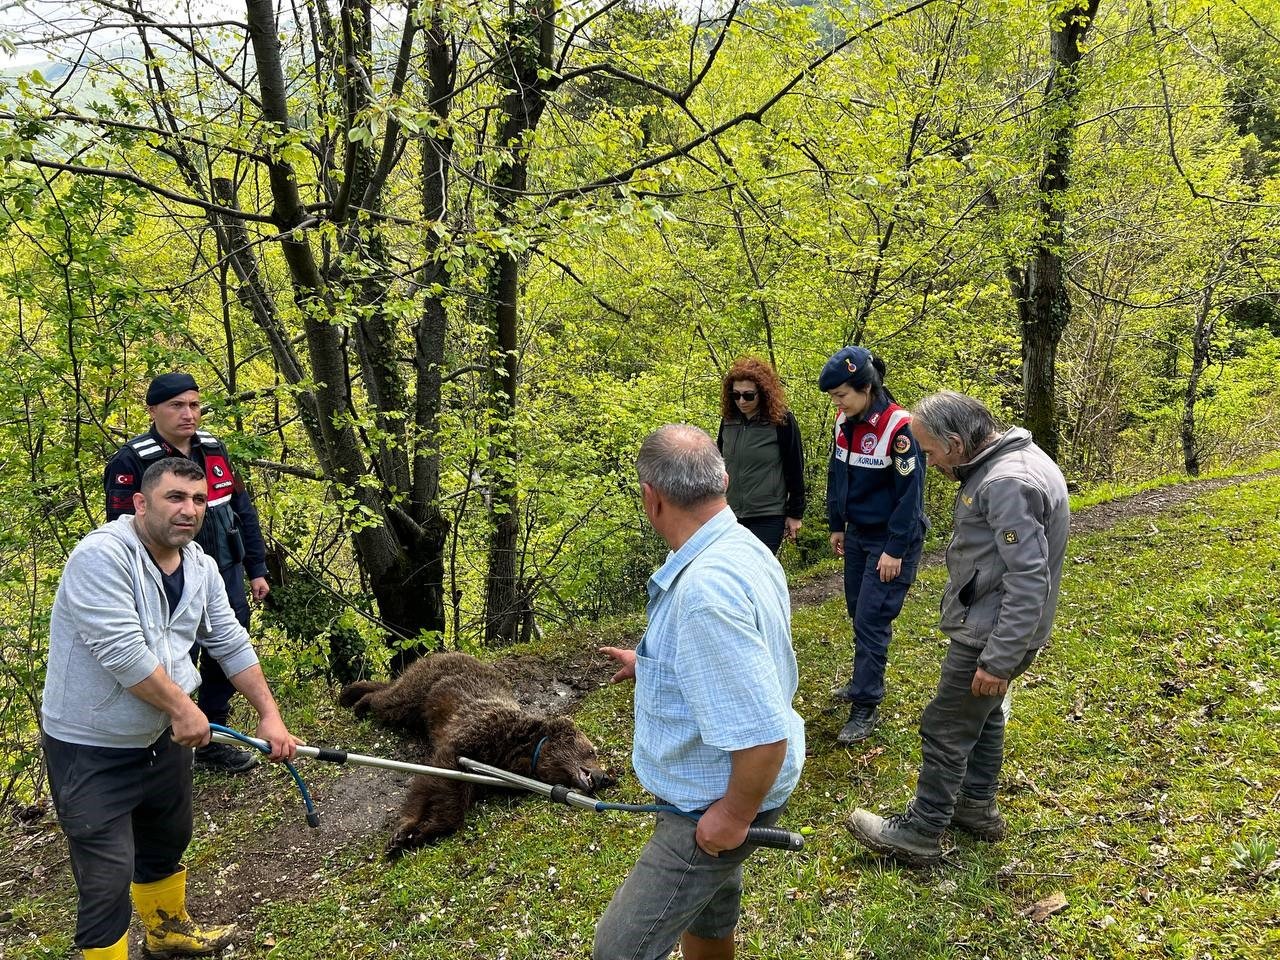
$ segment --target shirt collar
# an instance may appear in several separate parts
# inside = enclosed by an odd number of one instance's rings
[[[986,462],[994,457],[999,452],[1016,447],[1025,446],[1031,438],[1030,432],[1021,427],[1010,427],[994,441],[980,451],[967,463],[960,464],[953,468],[957,478],[963,482],[967,479]]]
[[[666,561],[649,579],[648,590],[651,599],[670,588],[679,575],[690,562],[712,543],[737,524],[737,520],[731,508],[727,505],[707,521],[677,551],[669,552]]]

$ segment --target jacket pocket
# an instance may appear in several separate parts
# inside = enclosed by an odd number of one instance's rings
[[[168,726],[168,718],[162,711],[136,696],[119,696],[126,691],[121,688],[117,688],[119,692],[110,701],[108,705],[94,712],[90,722],[90,728],[117,736],[153,740]]]
[[[961,634],[968,634],[971,628],[970,613],[976,594],[980,571],[974,570],[971,575],[958,586],[953,583],[945,590],[940,606],[940,626],[943,631],[954,638]]]
[[[120,697],[124,691],[123,687],[116,683],[109,692],[92,707],[92,712],[96,714],[102,711],[109,709]]]
[[[227,539],[228,550],[232,565],[243,562],[245,555],[245,550],[242,533],[237,526],[233,526],[228,530]]]
[[[973,638],[985,644],[995,627],[1003,599],[1003,590],[999,588],[986,592],[967,608],[966,629]]]

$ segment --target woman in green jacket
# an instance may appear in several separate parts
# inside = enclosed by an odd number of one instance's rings
[[[758,358],[748,357],[737,359],[722,379],[721,420],[717,441],[729,474],[728,501],[739,521],[776,554],[784,537],[793,541],[801,527],[806,501],[802,440],[797,421],[786,405],[785,392],[772,365]]]

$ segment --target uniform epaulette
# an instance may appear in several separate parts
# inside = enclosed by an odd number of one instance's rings
[[[205,431],[197,430],[195,435],[200,441],[202,445],[212,447],[220,447],[220,442],[211,434]]]
[[[165,451],[151,435],[147,434],[129,442],[129,446],[133,448],[138,456],[144,460],[156,459],[164,456]]]

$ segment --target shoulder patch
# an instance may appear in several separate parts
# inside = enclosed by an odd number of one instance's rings
[[[122,472],[116,474],[113,478],[113,484],[119,486],[132,486],[135,482],[135,476],[131,473]]]
[[[909,437],[904,434],[899,434],[894,441],[893,448],[894,452],[900,454],[907,453],[911,447],[911,442]]]
[[[1002,532],[1002,537],[1005,543],[1010,545],[1019,543],[1018,533],[1014,530],[1007,530]]]
[[[916,457],[907,457],[905,458],[895,458],[894,465],[897,472],[904,477],[910,475],[914,470],[916,466]]]

